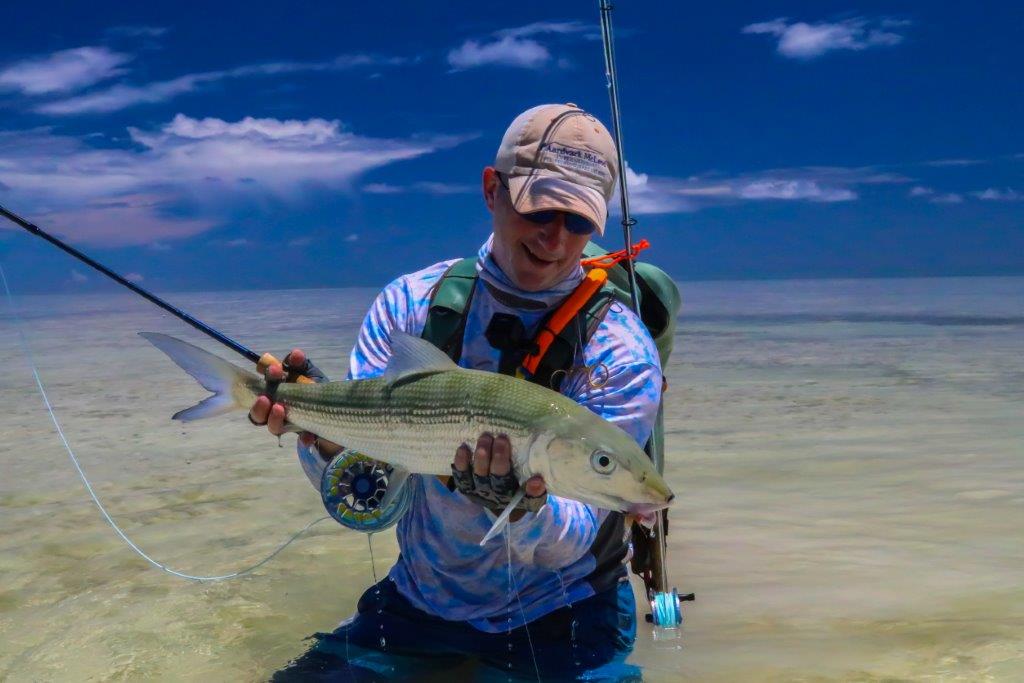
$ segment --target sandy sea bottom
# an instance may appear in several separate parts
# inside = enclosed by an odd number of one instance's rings
[[[680,500],[671,517],[670,572],[679,589],[698,593],[686,608],[685,637],[666,646],[655,642],[643,624],[632,661],[644,668],[646,680],[1022,680],[1024,671],[1024,278],[976,279],[683,283],[685,309],[667,379],[668,478]],[[251,576],[221,583],[192,584],[155,570],[133,554],[103,521],[82,487],[45,412],[6,304],[0,314],[0,347],[9,362],[0,387],[5,412],[0,423],[0,680],[170,679],[175,680],[260,680],[306,649],[308,634],[329,629],[353,611],[357,597],[398,555],[393,533],[374,537],[375,568],[364,537],[325,521]],[[160,330],[214,347],[146,303],[112,290],[102,295],[18,299],[33,355],[70,442],[109,510],[146,552],[177,569],[195,573],[226,573],[258,561],[299,528],[323,514],[319,498],[296,465],[291,439],[281,449],[238,415],[183,426],[167,418],[205,394],[135,331]],[[340,377],[371,290],[320,290],[304,292],[243,292],[175,295],[170,298],[254,348],[278,352],[300,344],[333,376]]]

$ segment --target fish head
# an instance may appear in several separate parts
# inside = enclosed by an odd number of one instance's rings
[[[548,490],[556,495],[577,500],[604,509],[641,515],[646,515],[669,506],[674,495],[644,450],[625,432],[584,408],[576,415],[549,421],[537,435],[530,450],[529,459],[531,469],[544,477]]]

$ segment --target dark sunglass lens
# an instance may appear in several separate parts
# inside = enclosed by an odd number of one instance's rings
[[[559,212],[552,210],[545,211],[541,211],[523,215],[530,221],[537,224],[546,224],[556,220]]]
[[[564,224],[567,230],[575,234],[590,234],[595,230],[595,226],[587,219],[576,214],[554,210],[545,210],[521,215],[531,222],[540,225],[548,224],[557,220],[560,213],[564,216]]]
[[[565,226],[568,231],[577,234],[590,234],[596,229],[592,222],[585,218],[576,214],[569,213],[565,213]]]

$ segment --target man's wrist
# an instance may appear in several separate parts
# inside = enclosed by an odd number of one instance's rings
[[[310,447],[323,461],[330,462],[339,453],[343,450],[342,446],[328,440],[316,437]]]

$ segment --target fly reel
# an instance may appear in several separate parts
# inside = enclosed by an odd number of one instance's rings
[[[382,504],[394,472],[392,467],[353,450],[346,449],[333,458],[323,473],[320,488],[323,503],[331,517],[345,527],[365,533],[372,533],[384,530],[394,525],[407,509],[411,498],[410,486],[403,486],[397,497],[382,508]]]

